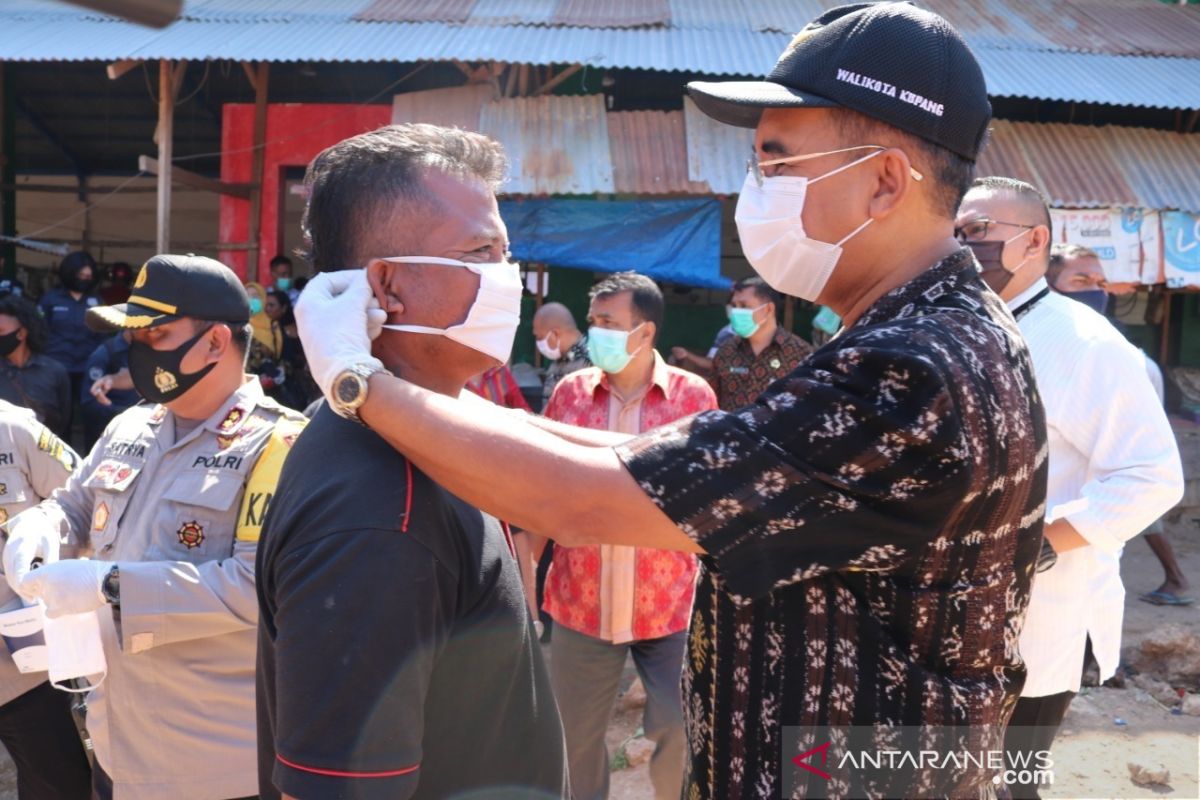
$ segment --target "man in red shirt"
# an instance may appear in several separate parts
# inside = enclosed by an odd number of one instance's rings
[[[695,556],[681,552],[623,546],[599,545],[576,547],[556,546],[546,585],[544,607],[557,624],[552,642],[551,677],[564,723],[572,794],[576,800],[595,800],[607,797],[609,765],[605,734],[627,654],[631,654],[646,690],[645,737],[657,745],[649,766],[656,797],[677,799],[681,794],[685,747],[680,681],[696,571]],[[633,435],[718,406],[709,384],[694,374],[667,365],[653,347],[665,309],[661,291],[651,279],[635,273],[619,273],[599,282],[590,293],[588,348],[593,366],[568,375],[559,382],[543,414],[552,419],[572,425]]]

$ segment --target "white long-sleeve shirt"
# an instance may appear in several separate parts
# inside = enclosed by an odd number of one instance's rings
[[[1064,517],[1090,545],[1061,553],[1054,567],[1036,576],[1019,647],[1029,673],[1021,696],[1036,697],[1079,690],[1086,640],[1090,635],[1103,680],[1112,675],[1118,665],[1125,593],[1119,571],[1119,559],[1125,542],[1144,530],[1183,497],[1183,475],[1177,444],[1159,399],[1148,378],[1143,356],[1101,315],[1077,301],[1050,292],[1017,320],[1032,356],[1037,383],[1046,409],[1049,452],[1047,500],[1047,523]],[[1008,304],[1015,312],[1048,287],[1043,279]]]

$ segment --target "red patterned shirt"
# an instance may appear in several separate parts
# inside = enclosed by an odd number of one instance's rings
[[[560,624],[578,632],[617,643],[658,638],[684,630],[689,624],[697,562],[691,554],[643,548],[625,548],[606,545],[571,547],[556,545],[546,582],[544,608]],[[656,352],[653,378],[643,395],[623,400],[612,391],[605,373],[593,366],[562,377],[543,413],[549,418],[579,427],[640,433],[718,406],[712,388],[695,374],[666,365]],[[623,570],[623,562],[632,568]]]

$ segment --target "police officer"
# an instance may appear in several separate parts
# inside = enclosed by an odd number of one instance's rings
[[[17,767],[18,794],[21,799],[83,800],[90,795],[90,767],[70,710],[69,695],[51,688],[45,672],[21,673],[6,651],[0,651],[0,737]],[[79,460],[74,451],[37,420],[33,411],[0,400],[0,525],[48,497],[66,481]],[[21,599],[6,584],[0,584],[0,610],[7,611],[22,607]]]
[[[270,401],[243,368],[249,334],[249,300],[233,272],[217,261],[197,256],[158,255],[142,266],[127,304],[96,307],[87,314],[88,325],[103,332],[132,331],[129,367],[134,386],[148,402],[118,415],[60,493],[14,520],[3,557],[8,581],[23,597],[42,599],[50,616],[99,610],[108,668],[107,679],[89,694],[88,727],[97,756],[93,785],[99,798],[215,800],[253,795],[256,787],[254,681],[257,612],[253,568],[259,528],[284,457],[304,418]],[[59,531],[92,559],[58,559]],[[31,562],[40,556],[49,564],[31,573]]]

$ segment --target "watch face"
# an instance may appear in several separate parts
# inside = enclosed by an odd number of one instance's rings
[[[360,393],[360,388],[359,381],[356,376],[348,375],[338,381],[336,388],[336,394],[339,401],[344,404],[349,404],[355,401],[358,397]]]

